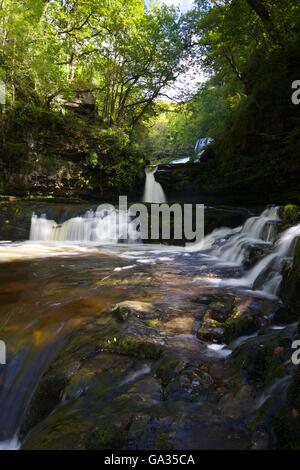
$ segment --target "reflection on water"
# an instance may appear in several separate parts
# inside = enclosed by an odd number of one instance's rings
[[[226,247],[232,252],[237,235],[235,230],[231,239],[223,241],[222,249],[215,248],[208,252],[187,253],[183,248],[160,246],[114,244],[97,247],[94,242],[85,246],[81,244],[46,242],[0,243],[0,338],[7,344],[7,364],[0,367],[0,443],[0,448],[19,448],[16,436],[33,393],[42,375],[66,342],[71,331],[79,325],[104,311],[108,306],[124,300],[134,300],[161,303],[165,312],[169,309],[178,311],[177,319],[165,320],[164,329],[169,341],[176,347],[176,341],[188,348],[198,339],[192,334],[194,321],[193,313],[199,307],[190,300],[193,296],[203,296],[222,291],[226,293],[231,290],[243,288],[242,276],[245,272],[241,263],[233,263],[216,255]],[[227,357],[232,350],[208,343],[207,354],[212,357]],[[291,228],[285,236],[289,241],[283,246],[288,254],[300,227],[290,234]],[[149,373],[149,368],[147,364],[127,377],[129,381]],[[260,218],[255,218],[249,230],[258,227],[264,233]],[[249,297],[263,295],[253,291],[247,293],[248,299],[244,306],[246,311],[249,306]],[[215,237],[210,237],[210,243],[215,241]],[[282,253],[279,249],[278,261]]]
[[[160,276],[165,275],[170,281],[170,290],[178,264],[171,257],[168,265],[164,256],[161,262],[157,256],[160,252],[144,246],[142,252],[134,251],[127,246],[105,249],[67,245],[21,243],[0,246],[0,258],[2,262],[0,273],[0,338],[7,344],[7,365],[0,368],[0,441],[4,447],[18,447],[13,439],[19,427],[33,392],[42,374],[62,347],[70,331],[77,325],[98,314],[112,304],[125,299],[148,299],[163,296],[164,289],[157,283],[153,282],[153,263],[156,256]],[[179,290],[175,283],[173,287],[174,291]],[[174,252],[174,256],[180,256],[180,252]],[[167,254],[172,250],[166,247]]]

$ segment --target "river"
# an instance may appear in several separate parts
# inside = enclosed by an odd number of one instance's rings
[[[113,427],[125,429],[121,437],[108,439],[108,445],[119,445],[124,448],[157,448],[161,445],[176,448],[269,448],[265,436],[254,439],[244,427],[245,419],[255,412],[260,395],[241,383],[235,400],[233,388],[229,385],[226,364],[235,349],[257,335],[262,329],[271,335],[284,328],[275,318],[282,301],[277,297],[281,279],[280,263],[292,257],[295,241],[300,234],[300,226],[294,227],[280,236],[280,220],[277,208],[269,208],[259,216],[249,218],[239,227],[214,229],[199,246],[191,248],[139,243],[118,243],[114,240],[91,240],[78,226],[94,218],[93,213],[76,217],[75,227],[67,220],[71,235],[61,219],[56,227],[48,217],[33,216],[31,223],[23,220],[19,233],[28,232],[28,239],[13,241],[3,240],[0,245],[0,296],[1,300],[0,338],[7,346],[7,364],[0,367],[0,448],[19,448],[22,442],[28,448],[105,448],[107,441],[93,445],[95,437],[91,430],[109,420]],[[32,418],[32,401],[49,370],[64,358],[71,368],[70,338],[86,328],[96,329],[95,319],[107,318],[109,308],[121,302],[130,302],[125,310],[136,316],[127,323],[121,315],[121,323],[114,317],[103,324],[103,339],[111,336],[117,345],[119,333],[164,350],[158,354],[127,352],[119,348],[104,350],[99,363],[92,363],[87,372],[79,369],[83,382],[75,394],[63,384],[58,401],[38,418]],[[234,331],[224,322],[244,314],[249,320],[248,325]],[[64,427],[71,416],[71,426],[79,420],[79,430],[69,439]],[[78,436],[83,433],[90,436],[88,444]],[[141,438],[137,437],[144,426],[149,430]],[[60,413],[66,406],[69,412],[68,418]],[[40,214],[49,210],[40,203]],[[83,214],[87,209],[78,207],[76,212]],[[160,365],[161,357],[166,357],[167,364]],[[106,392],[98,391],[106,383]],[[111,410],[113,397],[116,411]],[[135,404],[140,399],[144,406]],[[86,415],[86,406],[92,411]],[[90,343],[102,341],[100,337]],[[55,427],[57,435],[51,437]]]

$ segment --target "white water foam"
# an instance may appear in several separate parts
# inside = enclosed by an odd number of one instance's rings
[[[40,218],[34,214],[32,216],[30,234],[30,240],[35,241],[57,241],[61,242],[94,243],[104,244],[107,243],[117,243],[122,240],[129,243],[140,241],[140,235],[135,226],[131,221],[129,213],[125,211],[109,210],[98,210],[95,212],[91,210],[86,212],[84,216],[75,217],[68,220],[61,224],[57,224],[54,220],[48,220],[44,214]]]
[[[21,444],[18,439],[17,437],[13,437],[12,439],[5,441],[0,442],[0,451],[3,450],[19,450],[21,446]]]
[[[147,203],[162,203],[166,202],[166,197],[162,188],[161,184],[156,181],[154,176],[157,170],[157,166],[147,166],[145,170],[146,179],[145,184],[144,194],[143,201]]]

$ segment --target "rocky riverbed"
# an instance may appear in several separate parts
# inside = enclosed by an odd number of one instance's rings
[[[119,245],[103,247],[31,242],[3,243],[0,247],[2,266],[0,274],[1,320],[0,338],[7,343],[7,365],[0,368],[0,428],[1,446],[8,447],[15,441],[25,449],[244,449],[298,448],[300,443],[299,369],[292,361],[293,342],[300,338],[298,323],[299,243],[295,252],[294,263],[285,263],[280,298],[247,288],[237,282],[248,268],[242,265],[219,263],[205,251],[189,251],[180,247],[140,245]],[[270,246],[260,256],[269,256]]]

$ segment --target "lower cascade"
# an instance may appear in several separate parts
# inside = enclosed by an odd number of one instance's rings
[[[147,166],[145,169],[145,173],[146,177],[144,193],[143,201],[147,203],[162,203],[166,202],[166,197],[162,188],[161,184],[156,181],[154,176],[157,170],[157,166]]]
[[[215,250],[215,255],[224,260],[240,264],[242,263],[250,246],[258,247],[273,243],[276,238],[278,224],[280,220],[278,214],[279,208],[273,207],[268,209],[267,209],[258,217],[252,217],[247,220],[241,229],[241,230],[235,233],[237,229],[233,230],[233,234],[226,243]]]
[[[246,258],[251,247],[258,248],[265,248],[271,252],[265,256],[247,272],[242,277],[224,281],[224,284],[229,284],[263,291],[268,294],[277,295],[282,279],[283,262],[292,260],[297,239],[300,237],[300,224],[292,227],[285,231],[279,236],[279,230],[280,220],[278,207],[272,207],[266,209],[260,216],[248,218],[244,225],[235,229],[229,229],[225,228],[217,229],[207,236],[201,244],[200,249],[209,249],[211,254],[225,264],[230,263],[238,265],[242,265]]]
[[[245,280],[255,289],[259,288],[271,294],[277,295],[282,279],[282,270],[284,261],[292,260],[295,248],[296,242],[300,236],[300,224],[285,231],[276,243],[273,252],[264,258],[255,266],[251,269],[245,277]]]
[[[229,279],[223,279],[220,283],[263,291],[268,294],[277,295],[282,278],[282,271],[283,263],[292,259],[296,242],[300,235],[300,225],[293,226],[279,235],[280,227],[279,207],[270,207],[263,211],[261,215],[248,218],[243,226],[232,229],[224,227],[214,230],[189,251],[194,251],[208,253],[213,259],[217,259],[217,265],[229,265],[244,266],[252,249],[266,252],[265,256],[239,278]],[[131,222],[129,212],[113,210],[108,211],[99,209],[95,211],[89,210],[82,216],[73,217],[60,225],[53,220],[48,220],[45,215],[39,216],[32,214],[30,234],[30,241],[67,242],[89,244],[100,244],[124,242],[129,243],[136,243],[141,241],[139,230]],[[147,172],[146,193],[145,199],[155,201],[162,200],[163,191],[160,185],[153,180],[156,169]]]
[[[78,216],[70,219],[61,224],[57,224],[54,220],[48,220],[45,215],[39,217],[33,214],[31,219],[30,238],[31,241],[60,241],[90,243],[118,243],[119,241],[128,242],[137,242],[140,236],[135,227],[131,222],[129,214],[125,211],[109,210],[98,210],[95,211],[91,210],[87,211],[84,216]]]

